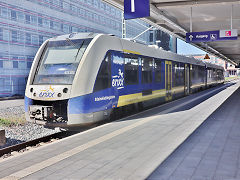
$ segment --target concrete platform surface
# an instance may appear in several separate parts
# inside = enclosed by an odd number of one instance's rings
[[[7,99],[5,100],[1,100],[0,103],[0,109],[4,109],[12,107],[20,106],[24,106],[24,99]]]
[[[239,88],[240,83],[231,85],[229,84],[218,87],[196,94],[181,99],[124,119],[97,127],[79,134],[77,134],[54,143],[44,146],[32,151],[4,160],[0,162],[0,178],[5,179],[101,179],[129,179],[133,180],[138,179],[145,179],[183,142],[192,134],[194,130],[200,126],[227,98]],[[214,96],[206,100],[205,98],[212,95]]]
[[[240,88],[234,94],[225,101],[200,127],[182,144],[146,179],[150,180],[180,180],[178,179],[187,180],[240,180]]]

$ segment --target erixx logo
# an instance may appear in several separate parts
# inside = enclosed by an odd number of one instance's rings
[[[125,87],[122,86],[124,86],[124,82],[123,71],[122,73],[121,69],[119,69],[118,75],[112,76],[113,80],[112,78],[112,87],[117,87],[117,89],[121,89]]]
[[[49,90],[41,90],[40,95],[39,93],[39,97],[52,98],[53,98],[55,93],[53,88],[52,88],[50,84]]]

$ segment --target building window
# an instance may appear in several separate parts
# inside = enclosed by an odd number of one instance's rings
[[[84,9],[80,9],[80,13],[82,17],[83,15],[85,18],[86,11]]]
[[[0,78],[0,87],[1,87],[0,91],[5,91],[4,86],[5,82],[4,84],[5,79],[4,78]]]
[[[98,0],[94,0],[94,5],[95,7],[99,7],[99,4]]]
[[[78,10],[76,6],[72,5],[71,6],[71,10],[72,12],[77,14]]]
[[[25,43],[26,41],[26,44],[31,44],[31,34],[28,33],[27,32],[25,37],[26,39]]]
[[[0,68],[3,68],[3,61],[1,59],[0,64]]]
[[[7,18],[8,18],[8,9],[4,7],[1,7],[1,16]]]
[[[4,29],[3,30],[3,40],[8,41],[9,41],[9,31]]]
[[[153,64],[153,60],[154,59],[150,58],[143,57],[142,59],[141,57],[142,63],[142,83],[152,83],[152,72]]]
[[[37,24],[37,17],[35,16],[30,16],[30,20],[31,24]]]
[[[42,19],[43,18],[38,17],[38,25],[41,26],[42,26],[42,22],[43,24]]]
[[[25,20],[24,13],[20,12],[17,12],[17,20],[21,22],[25,22],[23,21]]]
[[[87,0],[87,3],[91,5],[92,4],[92,0]]]
[[[27,68],[31,68],[32,64],[32,62],[27,62]]]
[[[68,3],[64,2],[63,3],[63,9],[64,9],[68,10],[70,7],[70,5]]]
[[[13,61],[13,68],[18,68],[18,61]]]
[[[60,6],[61,5],[60,0],[53,0],[53,4],[54,4],[58,6]]]
[[[61,28],[60,23],[56,22],[53,22],[53,29],[56,30],[60,30],[61,29],[60,26]]]
[[[18,42],[18,36],[17,31],[11,31],[12,38],[12,42]]]
[[[125,59],[125,64],[124,68],[125,74],[125,84],[128,85],[138,84],[138,57],[133,55],[129,55],[125,54],[124,61]]]
[[[47,40],[48,39],[50,38],[48,37],[43,36],[43,42]]]
[[[30,15],[25,15],[25,19],[27,24],[30,24]]]
[[[18,35],[19,41],[20,43],[24,43],[25,39],[25,33],[21,32],[19,32],[19,37]]]
[[[100,3],[100,8],[103,10],[105,10],[105,4],[104,3]]]
[[[42,19],[43,28],[44,27],[49,28],[50,26],[50,21],[46,19]]]
[[[12,20],[16,20],[17,18],[16,11],[11,10],[11,18]]]
[[[153,33],[151,32],[149,36],[149,41],[152,42],[153,42]]]
[[[0,28],[0,40],[3,40],[3,30],[4,29]]]
[[[42,45],[43,41],[43,36],[40,35],[39,38],[39,45]]]
[[[69,25],[63,24],[62,27],[62,31],[66,33],[69,33]]]
[[[39,45],[38,36],[37,35],[33,35],[32,34],[31,39],[32,44],[37,45]]]
[[[79,32],[79,29],[76,27],[72,27],[72,32]]]

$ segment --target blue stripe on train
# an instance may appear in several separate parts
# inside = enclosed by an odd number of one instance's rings
[[[68,110],[69,114],[91,113],[94,112],[101,111],[105,110],[110,109],[114,106],[117,106],[118,99],[118,95],[114,95],[113,90],[114,89],[110,88],[108,89],[93,93],[82,96],[77,97],[69,99],[68,104]]]

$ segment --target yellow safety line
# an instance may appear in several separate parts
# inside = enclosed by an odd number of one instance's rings
[[[123,51],[128,53],[141,55],[142,54],[138,52],[125,49],[123,49]]]

